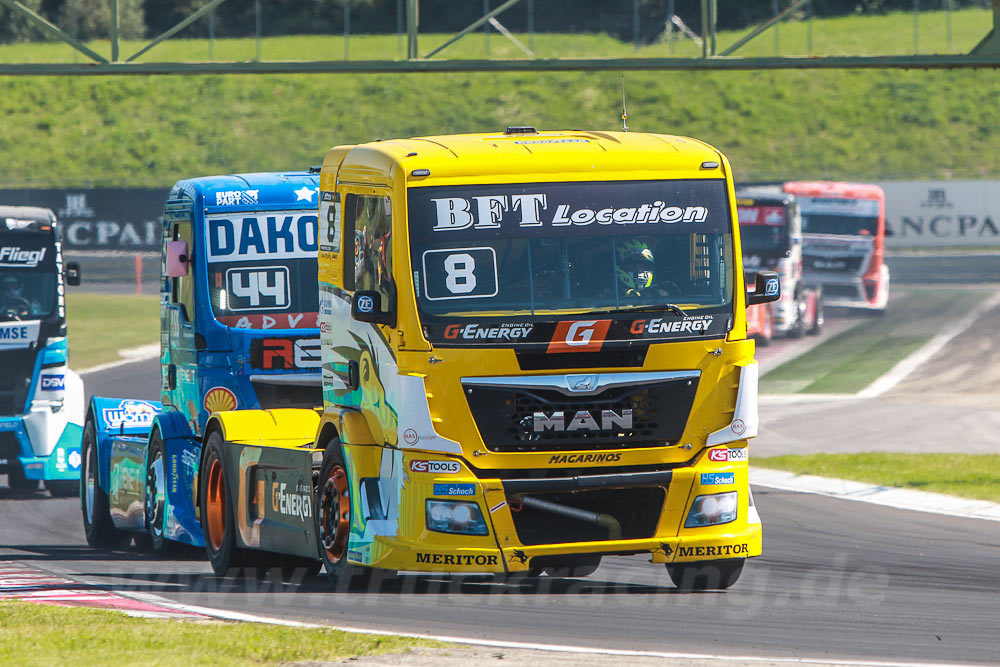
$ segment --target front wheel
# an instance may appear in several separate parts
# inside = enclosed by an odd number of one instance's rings
[[[110,514],[108,494],[100,487],[98,474],[99,462],[96,432],[93,420],[89,415],[82,435],[81,456],[83,464],[79,489],[85,534],[88,544],[95,548],[112,548],[124,544],[129,537],[114,527]]]
[[[737,582],[743,570],[745,559],[725,559],[727,560],[708,561],[679,564],[667,564],[666,568],[672,581],[677,588],[683,591],[712,590],[724,590],[729,588]]]
[[[208,436],[205,446],[205,454],[200,475],[200,488],[201,510],[205,547],[214,573],[218,576],[225,576],[250,565],[250,553],[239,548],[236,539],[236,526],[232,504],[233,497],[228,490],[223,437],[219,431],[214,431]]]
[[[171,550],[172,542],[165,538],[166,485],[165,447],[160,431],[156,430],[150,437],[146,471],[145,519],[149,540],[149,546],[157,555],[168,556]]]
[[[353,576],[354,572],[347,559],[347,553],[351,520],[350,484],[340,444],[339,438],[335,438],[327,444],[321,468],[317,498],[317,507],[314,513],[316,524],[316,533],[319,539],[321,556],[326,573],[331,584],[346,583]]]

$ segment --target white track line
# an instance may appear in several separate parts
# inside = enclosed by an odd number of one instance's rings
[[[639,657],[650,657],[680,660],[701,660],[818,665],[834,665],[848,667],[963,667],[959,663],[903,662],[755,656],[629,650],[524,642],[519,642],[393,631],[366,628],[308,623],[246,613],[178,603],[154,594],[134,593],[119,593],[133,598],[182,611],[210,616],[224,620],[259,623],[311,629],[327,629],[350,633],[384,636],[394,636],[487,647],[546,651],[563,653]]]
[[[1000,504],[935,493],[875,485],[868,483],[800,474],[784,471],[750,467],[750,484],[785,490],[815,494],[849,500],[861,501],[899,509],[912,510],[965,518],[1000,521]]]
[[[981,302],[964,317],[957,321],[949,328],[935,336],[918,349],[899,362],[885,374],[857,393],[856,397],[864,399],[880,396],[891,389],[941,350],[954,338],[968,329],[977,319],[1000,303],[1000,291]]]
[[[124,357],[117,361],[101,364],[77,371],[78,375],[83,375],[106,370],[137,362],[150,360],[160,356],[160,347],[159,343],[153,343],[136,347],[123,349],[118,351],[119,356]]]

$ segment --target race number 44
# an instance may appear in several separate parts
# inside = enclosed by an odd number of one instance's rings
[[[227,309],[231,311],[250,310],[283,309],[289,307],[289,291],[288,268],[279,266],[232,269],[226,271],[228,289],[230,297]]]

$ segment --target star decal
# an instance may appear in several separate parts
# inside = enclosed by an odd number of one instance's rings
[[[316,190],[303,186],[301,189],[294,191],[297,196],[297,201],[304,201],[311,202]]]

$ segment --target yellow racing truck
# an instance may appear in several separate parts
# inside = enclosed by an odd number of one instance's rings
[[[757,367],[746,323],[746,305],[778,299],[778,275],[761,271],[746,294],[731,171],[725,156],[698,140],[664,135],[616,132],[539,132],[527,126],[501,132],[382,141],[330,149],[322,166],[319,203],[319,289],[323,406],[317,409],[244,410],[214,413],[205,428],[198,502],[208,555],[217,574],[269,558],[271,564],[322,563],[333,583],[378,570],[584,577],[608,555],[647,554],[684,589],[727,588],[737,581],[746,559],[762,554],[761,526],[748,483],[748,440],[757,434]]]

